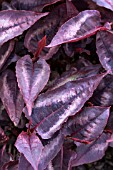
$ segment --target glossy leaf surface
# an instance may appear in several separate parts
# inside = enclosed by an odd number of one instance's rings
[[[112,45],[113,39],[113,33],[112,33],[105,31],[99,31],[97,34],[96,39],[96,43],[97,53],[100,61],[102,65],[106,70],[110,70],[112,75],[113,73],[113,43]]]
[[[107,134],[103,133],[100,137],[90,144],[81,144],[78,146],[76,151],[77,155],[75,159],[71,161],[72,168],[74,166],[82,165],[83,164],[87,164],[98,160],[102,158],[103,157],[108,146],[108,143],[106,142],[108,138],[109,139],[110,138],[109,134]]]
[[[24,168],[24,170],[34,170],[34,169],[31,165],[27,160],[23,154],[21,154],[19,160],[18,170],[22,170],[23,166]]]
[[[29,136],[26,132],[22,132],[18,137],[16,142],[15,145],[19,152],[23,154],[25,157],[30,163],[34,169],[35,170],[37,170],[40,157],[42,152],[43,146],[37,135],[35,134],[34,133]]]
[[[97,87],[100,82],[105,75],[106,74],[99,75],[90,77],[82,79],[75,81],[69,82],[62,86],[58,88],[51,91],[47,91],[46,93],[39,96],[36,101],[35,105],[33,109],[32,116],[33,125],[39,124],[37,128],[37,131],[40,136],[45,139],[47,139],[51,137],[56,131],[60,129],[61,125],[66,121],[68,117],[76,114],[83,106],[86,101],[92,96],[93,92]]]
[[[113,75],[109,75],[105,76],[95,91],[90,101],[95,105],[100,106],[109,106],[113,105],[113,96],[112,98],[113,90]]]
[[[27,55],[21,58],[21,59],[17,61],[16,68],[16,73],[18,84],[22,94],[28,110],[29,115],[31,115],[33,104],[33,103],[37,96],[39,94],[46,84],[49,78],[50,72],[50,68],[49,66],[44,59],[40,59],[35,63],[33,65],[32,60],[29,55]]]
[[[53,82],[52,88],[51,86],[49,89],[50,90],[52,90],[57,88],[67,83],[68,82],[69,82],[83,78],[88,77],[90,77],[98,74],[99,73],[100,65],[97,64],[97,65],[84,67],[84,69],[80,69],[78,72],[76,69],[72,69],[66,72],[65,73],[65,74],[60,77],[60,78]]]
[[[33,53],[35,53],[37,48],[38,41],[40,41],[46,34],[46,43],[49,44],[56,33],[61,25],[67,20],[67,17],[66,4],[62,4],[58,6],[51,11],[44,19],[37,22],[30,28],[25,37],[25,39],[24,43],[26,48]],[[45,47],[42,55],[43,56],[48,53],[48,49],[46,48]],[[42,26],[43,24],[43,28]]]
[[[97,3],[97,5],[107,8],[113,11],[113,1],[111,0],[91,0]]]
[[[41,12],[44,7],[55,3],[59,1],[62,1],[60,0],[42,0],[44,1],[40,0],[31,0],[33,1],[29,0],[23,0],[25,1],[21,0],[15,0],[17,1],[13,0],[11,1],[11,5],[17,9],[22,10],[36,10],[37,12]]]
[[[62,133],[60,132],[54,139],[49,142],[49,144],[47,144],[44,148],[42,152],[42,155],[41,155],[39,164],[38,169],[41,170],[46,168],[50,161],[54,159],[54,158],[60,150],[62,146],[64,141],[64,137]]]
[[[94,140],[100,135],[101,135],[107,123],[109,115],[110,109],[111,108],[105,107],[93,106],[91,107],[85,107],[80,113],[75,116],[74,121],[72,118],[68,123],[68,127],[67,134],[65,135],[70,135],[71,137],[82,141],[82,140],[87,143],[88,142],[90,142]],[[64,130],[66,130],[65,127]]]
[[[23,11],[19,12],[21,11],[11,10],[3,10],[5,11],[0,11],[0,36],[1,34],[0,39],[0,46],[4,43],[13,38],[21,34],[31,26],[38,20],[42,17],[47,15],[49,13],[37,13],[29,11]]]
[[[13,123],[17,126],[19,122],[22,112],[24,106],[24,102],[21,94],[20,93],[16,79],[16,77],[14,73],[10,70],[7,69],[5,72],[4,71],[0,77],[0,89],[1,87],[0,93],[0,97],[5,108],[9,116]]]
[[[15,54],[12,53],[5,62],[3,66],[0,71],[1,72],[2,72],[11,64],[19,60],[21,58]]]
[[[9,41],[3,44],[0,48],[0,70],[1,70],[8,58],[13,50],[14,46],[14,44],[15,44],[13,40]]]
[[[80,13],[76,16],[70,19],[61,26],[57,33],[54,37],[51,42],[47,47],[51,47],[65,43],[69,42],[73,42],[78,41],[82,39],[86,38],[96,33],[100,28],[101,27],[100,22],[100,15],[98,11],[94,10],[87,10]]]

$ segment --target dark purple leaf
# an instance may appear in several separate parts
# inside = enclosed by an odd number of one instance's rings
[[[35,100],[37,96],[41,91],[47,83],[47,82],[49,78],[50,72],[50,68],[49,66],[44,59],[40,59],[35,63],[33,65],[32,60],[29,55],[27,55],[21,58],[21,59],[17,61],[16,68],[16,73],[18,84],[22,94],[28,110],[29,115],[31,115],[33,105],[34,101]]]
[[[113,11],[113,1],[111,0],[91,0],[97,3],[97,5],[107,8]]]
[[[113,112],[111,112],[109,116],[108,122],[107,123],[106,130],[109,131],[113,133]]]
[[[30,27],[38,20],[42,17],[47,15],[49,13],[37,13],[29,11],[24,11],[8,10],[4,10],[6,11],[1,11],[0,14],[0,35],[1,33],[0,40],[0,46],[4,43],[13,38],[23,33],[23,31],[27,30]]]
[[[46,54],[44,55],[41,54],[40,58],[42,58],[46,60],[48,60],[52,58],[54,54],[56,54],[58,51],[60,47],[61,46],[56,46],[51,48],[50,48]]]
[[[62,1],[60,0],[31,0],[33,1],[29,0],[23,0],[25,1],[21,0],[15,0],[17,1],[13,0],[11,2],[12,7],[15,7],[16,9],[23,10],[33,10],[33,9],[37,11],[37,12],[41,12],[45,6],[47,6],[55,3],[59,1]]]
[[[34,26],[30,28],[25,37],[25,39],[24,43],[26,48],[33,53],[35,53],[37,48],[38,41],[40,41],[46,34],[46,43],[49,44],[56,33],[61,25],[67,20],[66,4],[62,4],[58,6],[51,11],[48,16],[44,18],[45,19],[39,21],[34,24]],[[48,53],[48,49],[46,48],[44,48],[43,53],[40,54],[43,56],[44,56]],[[42,26],[43,24],[43,28]],[[54,50],[53,51],[54,53]]]
[[[34,169],[35,170],[39,169],[38,168],[38,164],[39,164],[40,157],[42,153],[43,146],[37,135],[33,133],[34,134],[29,135],[25,132],[22,132],[18,137],[16,142],[15,145],[19,152],[23,154],[25,157],[30,163]]]
[[[21,154],[19,161],[19,165],[18,170],[22,170],[24,166],[24,170],[34,170],[34,169],[31,165],[27,160],[23,154]],[[38,153],[37,156],[38,158]]]
[[[7,69],[5,72],[4,71],[0,77],[0,97],[5,108],[9,116],[13,123],[17,126],[19,122],[22,112],[24,106],[24,102],[21,94],[20,93],[16,79],[16,77],[14,73],[10,70]]]
[[[75,81],[69,82],[62,86],[56,89],[52,90],[40,95],[37,99],[31,116],[33,124],[34,125],[38,124],[37,131],[37,132],[42,138],[47,139],[51,137],[56,131],[60,129],[61,125],[66,121],[68,117],[74,115],[82,108],[84,104],[92,95],[94,91],[97,87],[100,82],[105,75],[106,74],[98,74],[100,75],[93,76]]]
[[[83,164],[87,164],[98,160],[102,158],[105,154],[106,149],[108,148],[108,144],[107,139],[111,138],[110,137],[110,135],[108,134],[103,133],[102,135],[93,142],[90,144],[79,144],[79,146],[78,146],[76,151],[77,155],[75,159],[71,160],[71,164],[72,168],[74,166],[82,165]]]
[[[105,29],[107,28],[101,27],[100,22],[101,21],[100,17],[100,13],[98,11],[94,10],[86,10],[84,11],[83,11],[76,16],[70,19],[61,26],[57,33],[54,37],[51,42],[47,47],[51,47],[65,43],[70,42],[75,42],[85,38],[89,37],[97,32],[97,31],[101,29]]]
[[[18,170],[18,161],[10,161],[6,163],[5,163],[1,170]]]
[[[9,3],[5,1],[3,1],[2,4],[2,10],[13,10],[13,9]]]
[[[1,70],[6,61],[10,55],[13,50],[14,46],[14,44],[15,44],[13,40],[11,41],[9,41],[3,44],[0,48],[0,70]]]
[[[55,158],[55,160],[54,158],[52,162],[53,164],[53,168],[56,170],[66,170],[70,167],[68,167],[70,159],[71,159],[71,157],[75,152],[68,148],[64,147],[63,150],[64,151],[60,151]],[[69,144],[70,146],[70,143]]]
[[[68,17],[70,18],[77,15],[79,12],[74,5],[70,0],[66,0],[67,14]]]
[[[53,159],[57,154],[60,150],[62,146],[64,141],[64,137],[61,132],[57,135],[58,136],[53,139],[53,140],[49,142],[50,143],[46,145],[43,150],[41,155],[40,160],[38,167],[39,170],[41,170],[45,169],[50,161],[53,160]]]
[[[83,69],[84,71],[84,67],[90,67],[94,65],[88,60],[82,57],[78,57],[80,58],[76,61],[75,66],[77,69],[78,70],[79,70]]]
[[[105,31],[99,31],[97,34],[96,39],[96,43],[97,53],[99,57],[99,59],[103,67],[107,70],[111,70],[111,74],[113,74],[113,44],[112,46],[113,38],[113,34],[111,32]]]
[[[6,135],[5,135],[3,130],[0,126],[0,146],[5,143],[8,139]]]
[[[54,81],[52,87],[49,88],[49,90],[52,90],[57,88],[61,86],[70,81],[72,81],[87,77],[90,77],[98,74],[99,73],[100,65],[97,64],[97,65],[88,66],[83,68],[82,70],[82,68],[78,71],[75,69],[72,70],[72,69],[66,72],[65,71],[65,75],[63,75],[58,79]]]
[[[107,123],[109,115],[109,109],[111,108],[105,107],[94,106],[92,107],[86,107],[79,113],[75,116],[74,121],[73,119],[68,122],[68,126],[67,133],[66,135],[70,135],[74,138],[80,140],[87,141],[85,142],[90,142],[96,139],[103,131]],[[66,129],[67,128],[64,128],[64,132]]]
[[[19,60],[21,58],[15,54],[11,54],[6,61],[3,66],[1,70],[0,71],[1,72],[3,72],[10,64]]]
[[[109,106],[113,105],[113,75],[109,75],[105,76],[97,88],[92,97],[90,101],[95,105],[100,106],[98,105],[103,106]]]
[[[6,152],[6,150],[3,151],[3,148],[0,148],[0,170],[3,170],[1,169],[3,165],[11,160],[11,156]]]
[[[111,136],[107,141],[110,147],[113,147],[113,133]]]

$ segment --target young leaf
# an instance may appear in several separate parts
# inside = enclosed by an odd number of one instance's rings
[[[24,11],[8,10],[3,10],[5,11],[0,11],[0,36],[1,34],[0,39],[0,46],[4,43],[13,38],[23,33],[23,31],[27,30],[30,27],[38,20],[42,17],[47,15],[49,13],[37,13],[30,11]]]
[[[33,58],[32,59],[33,62],[36,62],[37,61],[39,56],[41,52],[45,46],[46,44],[46,36],[44,36],[38,43],[38,47],[36,52]]]
[[[50,143],[45,146],[42,152],[39,163],[38,168],[40,170],[41,170],[45,169],[51,160],[53,160],[53,159],[57,154],[60,150],[62,146],[64,141],[64,137],[62,133],[61,132],[51,141],[50,142]]]
[[[32,60],[29,55],[27,55],[21,58],[21,59],[17,61],[16,68],[16,73],[18,84],[22,94],[28,110],[29,115],[31,115],[33,104],[33,103],[37,96],[39,94],[46,84],[49,78],[50,72],[50,68],[49,66],[44,59],[40,59],[35,63],[33,65]]]
[[[108,147],[107,139],[111,138],[110,137],[110,135],[108,134],[103,133],[102,135],[93,142],[90,144],[81,144],[78,146],[76,151],[77,155],[75,159],[71,160],[71,165],[72,167],[84,164],[87,164],[98,160],[102,158],[105,154],[105,152]]]
[[[40,157],[42,153],[43,146],[37,135],[33,133],[30,135],[29,136],[26,132],[22,132],[18,137],[16,141],[15,145],[19,152],[23,154],[25,157],[30,163],[34,169],[35,170],[39,169],[38,168],[38,164],[39,164]]]
[[[20,120],[20,119],[24,105],[24,102],[21,94],[20,93],[16,79],[16,77],[14,73],[10,70],[7,69],[5,72],[4,71],[0,77],[0,89],[1,87],[0,93],[0,97],[5,108],[9,116],[13,123],[17,126]]]
[[[39,42],[46,34],[46,43],[49,44],[56,33],[61,25],[67,20],[66,5],[67,4],[62,4],[58,6],[53,9],[44,19],[37,22],[30,28],[25,37],[24,43],[26,48],[33,53],[35,53],[37,49],[38,40]],[[43,53],[42,55],[44,56],[48,53],[48,49],[46,48],[44,48]],[[43,24],[43,28],[42,26]]]
[[[111,33],[107,31],[99,31],[97,34],[96,39],[96,43],[97,53],[99,57],[99,59],[103,67],[107,70],[111,70],[111,72],[109,73],[113,74],[113,33]]]
[[[70,42],[75,42],[85,38],[89,37],[97,32],[97,31],[101,29],[106,29],[102,27],[101,28],[100,21],[100,13],[98,11],[94,10],[86,10],[84,11],[83,11],[76,16],[70,19],[61,26],[57,33],[54,37],[51,42],[47,47],[51,47],[65,43]]]
[[[98,74],[100,75],[93,76],[75,81],[69,82],[62,86],[58,88],[51,91],[47,91],[45,94],[41,94],[37,99],[31,116],[33,124],[34,125],[38,124],[37,131],[40,136],[45,139],[47,139],[51,137],[56,131],[60,129],[61,125],[66,121],[68,117],[74,115],[82,108],[84,104],[92,95],[94,91],[97,87],[100,82],[105,75],[106,74]]]
[[[17,1],[13,0],[11,1],[11,5],[17,9],[22,10],[33,10],[33,9],[38,12],[41,12],[45,6],[47,6],[55,3],[59,1],[62,1],[60,0],[42,0],[44,1],[40,0],[31,0],[33,1],[29,0],[23,0],[25,1],[21,0],[15,0]]]
[[[107,8],[113,11],[113,1],[111,0],[91,0],[97,3],[97,5]]]
[[[5,63],[8,58],[13,50],[15,42],[12,40],[10,41],[9,41],[3,44],[0,48],[0,70],[1,70]]]
[[[101,135],[107,123],[109,115],[110,108],[106,107],[92,106],[94,107],[85,107],[80,113],[75,116],[74,121],[73,119],[68,122],[69,125],[68,126],[67,132],[69,132],[65,135],[71,135],[73,139],[74,138],[81,140],[90,142],[94,140],[100,135]],[[64,126],[64,131],[66,131],[66,129]]]

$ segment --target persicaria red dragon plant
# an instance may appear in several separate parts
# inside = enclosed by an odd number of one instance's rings
[[[113,147],[113,32],[112,28],[113,18],[113,0],[80,0],[82,1],[58,0],[11,0],[1,2],[0,21],[0,111],[0,170],[73,170],[79,166],[91,163],[102,159],[109,147]]]

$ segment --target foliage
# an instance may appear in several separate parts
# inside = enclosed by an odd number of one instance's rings
[[[113,8],[113,2],[110,0],[92,0],[88,1],[82,0],[82,7],[78,1],[60,0],[32,0],[13,0],[9,2],[2,2],[0,14],[0,100],[0,166],[1,170],[48,170],[52,169],[57,170],[71,170],[73,167],[97,161],[103,157],[108,147],[113,147],[113,127],[112,123],[113,117],[113,35],[112,27],[113,17],[110,18]]]

